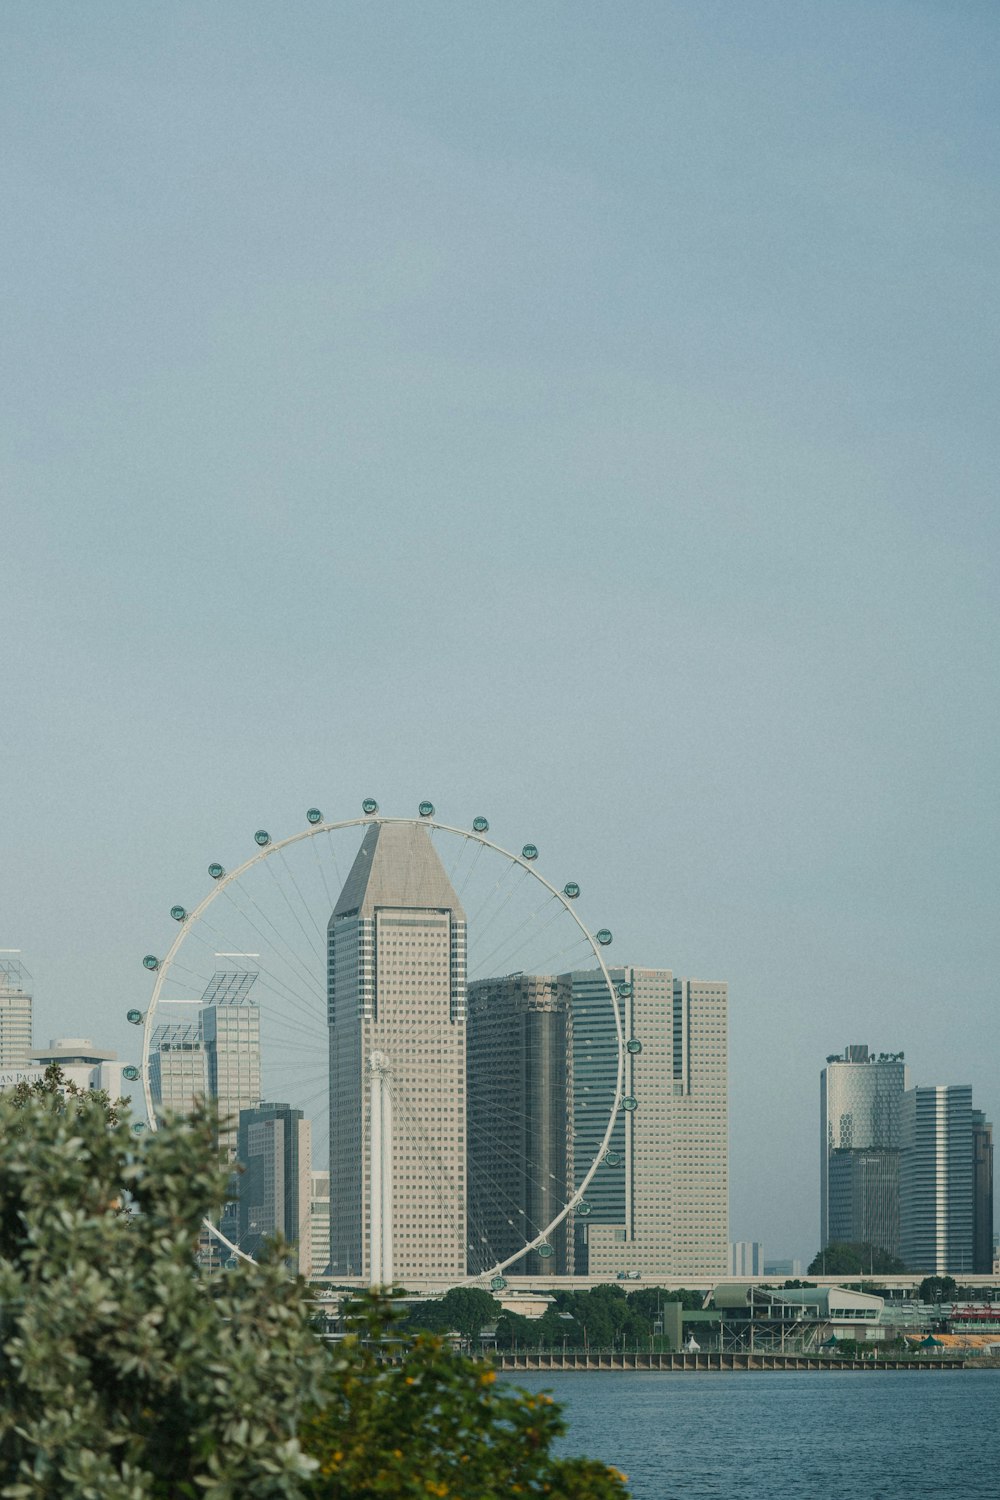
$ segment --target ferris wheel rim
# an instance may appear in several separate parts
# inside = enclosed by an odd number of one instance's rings
[[[601,951],[602,945],[578,915],[569,896],[546,878],[536,867],[537,851],[532,844],[524,847],[533,851],[530,857],[515,854],[484,835],[489,830],[469,829],[446,823],[422,812],[417,818],[388,816],[376,811],[344,820],[320,820],[275,841],[268,836],[242,864],[217,876],[201,902],[181,919],[179,929],[163,960],[156,959],[156,975],[152,995],[142,1018],[143,1034],[141,1072],[148,1127],[154,1133],[158,1128],[152,1096],[149,1057],[152,1032],[164,982],[190,931],[219,895],[258,864],[287,847],[322,834],[331,834],[355,827],[389,824],[419,826],[458,836],[485,847],[525,870],[557,899],[587,941],[607,986],[615,1024],[616,1044],[616,1077],[614,1098],[603,1137],[588,1170],[559,1213],[519,1250],[485,1270],[455,1280],[454,1286],[485,1285],[549,1240],[549,1235],[563,1223],[583,1199],[608,1150],[624,1097],[625,1040],[618,994]],[[206,1219],[206,1229],[237,1258],[256,1264],[255,1258],[233,1244],[217,1225]]]

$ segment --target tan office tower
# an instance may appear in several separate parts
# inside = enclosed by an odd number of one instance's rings
[[[608,971],[619,992],[626,1047],[624,1089],[626,1107],[618,1113],[610,1149],[587,1193],[591,1215],[576,1222],[576,1271],[606,1277],[685,1277],[726,1276],[728,1259],[727,984],[678,978],[671,971],[628,966]],[[613,1098],[615,1038],[603,977],[595,969],[566,975],[572,984],[574,1128],[578,1182],[599,1148]]]
[[[18,1069],[27,1067],[32,1046],[32,1007],[31,978],[21,962],[19,950],[0,950],[0,1069]]]
[[[424,826],[386,821],[369,827],[328,925],[328,1016],[330,1040],[330,1136],[331,1274],[362,1275],[374,1284],[458,1281],[466,1275],[466,1133],[465,1044],[466,927],[464,913]]]

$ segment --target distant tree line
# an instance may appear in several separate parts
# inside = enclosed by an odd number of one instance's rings
[[[483,1329],[493,1327],[498,1350],[523,1349],[609,1351],[648,1347],[655,1332],[663,1304],[680,1302],[685,1310],[701,1309],[705,1294],[697,1291],[650,1288],[628,1291],[613,1283],[579,1291],[556,1291],[541,1317],[532,1318],[505,1309],[490,1293],[474,1288],[455,1288],[441,1298],[409,1303],[401,1326],[413,1332],[457,1333],[471,1349],[479,1346]]]

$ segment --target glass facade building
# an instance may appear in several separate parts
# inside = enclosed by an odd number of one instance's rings
[[[869,1244],[895,1255],[900,1254],[900,1157],[902,1097],[908,1085],[908,1072],[901,1053],[871,1055],[866,1045],[851,1045],[839,1056],[829,1056],[820,1077],[821,1181],[821,1245],[837,1242]]]
[[[281,1103],[264,1103],[255,1108],[240,1110],[236,1151],[244,1167],[239,1192],[239,1245],[248,1255],[259,1256],[269,1238],[279,1235],[297,1248],[297,1269],[304,1276],[312,1272],[311,1189],[311,1128],[302,1111]]]
[[[586,1194],[591,1213],[574,1223],[575,1270],[608,1277],[725,1276],[728,1270],[728,990],[725,982],[682,979],[668,970],[623,966],[608,970],[617,991],[626,1047],[623,1095],[633,1106],[617,1112],[610,1145]],[[599,1148],[614,1100],[616,1044],[614,1021],[601,971],[578,971],[568,975],[572,1001],[574,1173],[578,1185]]]
[[[925,1274],[956,1275],[973,1271],[975,1206],[973,1109],[971,1086],[919,1086],[907,1091],[902,1103],[901,1190],[901,1256],[908,1270]]]
[[[478,1275],[508,1258],[550,1224],[569,1199],[573,1177],[573,1144],[568,1112],[572,1099],[571,994],[569,981],[548,976],[517,975],[473,982],[468,989],[467,1043],[469,1227],[469,1273]],[[554,1254],[544,1261],[533,1251],[515,1264],[515,1274],[564,1273],[573,1269],[572,1241],[565,1219],[549,1237]]]

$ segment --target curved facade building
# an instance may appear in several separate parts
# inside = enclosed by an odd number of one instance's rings
[[[908,1086],[908,1072],[901,1053],[871,1054],[867,1046],[851,1045],[839,1056],[830,1056],[821,1074],[821,1245],[839,1242],[869,1244],[898,1256],[900,1252],[900,1155],[903,1096]]]

